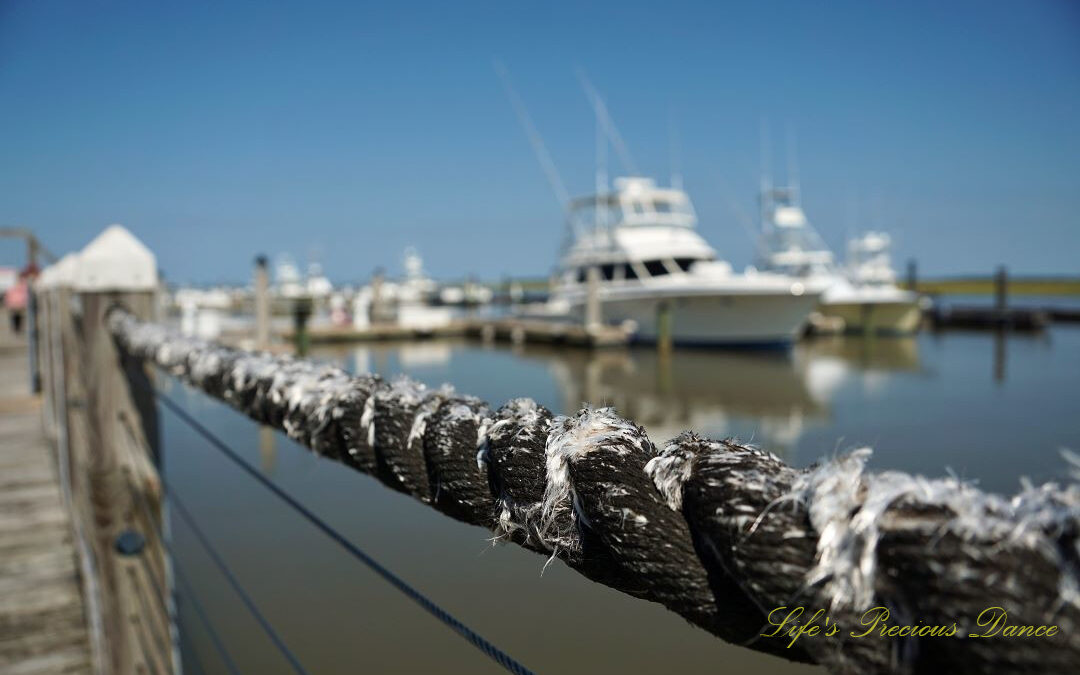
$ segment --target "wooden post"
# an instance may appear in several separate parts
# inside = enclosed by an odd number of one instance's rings
[[[909,290],[917,292],[918,288],[917,283],[917,265],[916,260],[913,258],[908,260],[907,269],[907,285]]]
[[[661,301],[657,307],[657,345],[659,353],[662,357],[670,356],[673,348],[672,321],[670,301]]]
[[[997,268],[995,279],[995,307],[997,311],[1003,313],[1007,307],[1007,298],[1008,276],[1006,267],[1002,265]]]
[[[39,311],[36,294],[28,289],[26,320],[26,331],[28,342],[28,348],[30,375],[30,383],[31,393],[36,394],[41,392],[42,381],[40,369],[41,354],[39,349],[40,327]],[[32,281],[29,277],[25,280],[28,286],[32,285]]]
[[[161,525],[161,487],[153,461],[156,427],[152,385],[144,365],[121,359],[107,324],[109,309],[120,304],[136,316],[148,320],[154,313],[157,276],[155,256],[124,228],[111,225],[82,251],[74,282],[81,310],[78,366],[84,398],[84,417],[78,444],[76,472],[83,474],[85,494],[76,506],[86,509],[81,515],[94,558],[108,672],[173,672],[175,659],[167,647],[173,639],[167,598],[148,603],[144,598],[157,595],[148,570],[166,570],[164,544],[150,532]],[[135,530],[149,543],[135,555],[121,555],[117,545],[120,534]],[[155,523],[146,523],[146,512]]]
[[[268,260],[264,254],[256,257],[254,286],[255,336],[255,345],[257,349],[266,349],[270,341],[270,312],[269,289]]]
[[[111,671],[107,640],[103,627],[102,599],[97,560],[91,540],[91,508],[89,498],[86,436],[84,383],[81,376],[81,346],[78,335],[76,297],[71,288],[78,263],[77,256],[69,254],[58,263],[51,304],[54,308],[56,349],[57,461],[64,501],[71,515],[80,573],[81,590],[86,610],[93,671],[97,675],[105,675]]]
[[[308,297],[300,297],[295,299],[293,309],[294,331],[294,338],[295,348],[298,355],[302,356],[306,355],[309,349],[310,343],[308,328],[308,321],[312,312],[312,299]]]
[[[372,294],[372,299],[369,311],[369,319],[371,324],[380,323],[386,320],[383,296],[383,288],[384,274],[382,268],[377,268],[373,276],[371,284]]]
[[[37,335],[37,349],[40,359],[39,369],[41,377],[42,411],[43,427],[46,435],[51,441],[55,441],[57,409],[53,371],[54,356],[53,341],[54,328],[52,318],[51,288],[48,282],[47,274],[44,271],[31,291],[36,300],[36,306],[41,315],[39,322],[39,331]]]
[[[586,285],[585,326],[587,331],[592,330],[598,327],[602,324],[602,311],[599,296],[600,268],[596,265],[590,265],[587,270],[586,277]]]

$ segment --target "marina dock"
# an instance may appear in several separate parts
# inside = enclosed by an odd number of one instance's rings
[[[31,395],[26,341],[6,334],[0,342],[0,451],[0,671],[12,675],[67,673],[72,674],[92,673],[91,657],[83,598],[79,586],[78,565],[70,515],[63,502],[57,463],[41,425],[41,396]],[[5,314],[3,328],[8,327]]]
[[[437,338],[451,337],[465,337],[491,342],[555,344],[591,348],[600,348],[627,345],[633,333],[624,327],[602,324],[588,328],[579,323],[522,319],[518,318],[484,319],[460,319],[444,326],[420,329],[396,324],[377,324],[361,329],[351,327],[315,326],[308,329],[308,338],[311,344],[330,344],[356,342]],[[290,330],[281,336],[291,343],[296,339],[295,331]]]
[[[987,578],[997,579],[1012,616],[1025,625],[1041,621],[1045,607],[1060,604],[1060,637],[1031,648],[1031,642],[952,640],[918,654],[910,666],[921,672],[962,664],[958,672],[985,672],[1003,661],[1028,671],[1069,671],[1080,661],[1080,610],[1062,600],[1060,589],[1074,588],[1077,570],[1057,551],[1076,545],[1075,492],[1052,482],[1022,495],[1047,523],[1031,523],[976,488],[948,479],[925,479],[894,471],[886,482],[865,466],[864,449],[801,469],[762,449],[683,432],[650,438],[644,426],[610,408],[583,408],[561,415],[516,392],[504,404],[402,378],[387,379],[303,358],[228,346],[183,334],[159,321],[156,257],[126,229],[112,225],[79,252],[44,270],[37,284],[36,360],[20,347],[0,368],[8,394],[0,436],[12,450],[3,457],[1,545],[21,553],[2,559],[7,575],[0,580],[0,656],[5,672],[183,673],[180,643],[191,627],[177,620],[174,578],[207,634],[227,626],[223,614],[205,611],[190,584],[191,560],[174,557],[170,529],[178,519],[280,654],[299,673],[312,654],[292,650],[282,613],[265,613],[244,587],[251,573],[234,569],[197,505],[209,492],[177,484],[160,461],[195,440],[243,471],[228,478],[255,482],[367,568],[511,673],[533,672],[424,594],[310,507],[285,482],[250,463],[231,434],[218,435],[181,401],[190,396],[223,401],[228,415],[243,415],[331,461],[369,475],[385,486],[464,524],[484,526],[497,538],[540,554],[536,566],[555,558],[594,582],[664,607],[719,639],[801,663],[817,663],[837,672],[896,672],[893,640],[869,640],[853,657],[808,641],[796,651],[777,641],[748,641],[765,622],[761,607],[778,607],[800,592],[814,606],[836,606],[839,590],[808,582],[825,563],[831,576],[849,581],[850,562],[822,563],[817,552],[831,530],[853,531],[853,515],[888,500],[873,522],[882,542],[868,552],[884,572],[858,579],[869,599],[892,598],[936,622],[979,613]],[[574,331],[546,321],[488,320],[457,328],[486,340],[587,341],[601,347],[609,335],[592,327]],[[859,484],[824,527],[810,517],[835,503],[837,480]],[[223,662],[250,657],[246,642],[213,640]],[[31,362],[39,365],[43,397],[27,396],[32,378],[18,373]],[[191,432],[187,440],[162,430],[160,415]],[[959,570],[946,589],[932,583],[940,569]],[[769,509],[775,500],[794,493],[793,508]],[[837,620],[855,625],[862,611],[851,607]],[[898,480],[904,484],[904,499],[888,496]],[[63,460],[50,472],[51,446]],[[749,537],[746,513],[759,514]],[[1011,536],[1021,526],[1030,530],[1024,539]]]

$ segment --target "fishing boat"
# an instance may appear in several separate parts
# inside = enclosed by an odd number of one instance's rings
[[[697,217],[687,193],[675,187],[659,188],[652,179],[640,177],[616,178],[613,190],[573,200],[568,204],[568,234],[548,309],[553,313],[561,311],[587,324],[601,320],[612,323],[632,322],[636,341],[655,342],[666,332],[674,344],[731,347],[784,347],[796,339],[825,286],[820,281],[749,269],[739,274],[696,231]]]
[[[832,252],[809,221],[799,203],[797,187],[771,187],[766,181],[763,186],[761,200],[761,231],[759,241],[759,267],[770,271],[795,276],[811,283],[826,286],[818,309],[827,324],[847,333],[911,334],[918,329],[921,317],[918,295],[897,287],[888,251],[891,242],[888,236],[881,233],[869,233],[852,241],[849,247],[849,260],[846,268],[837,263]]]

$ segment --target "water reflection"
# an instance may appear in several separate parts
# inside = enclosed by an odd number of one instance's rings
[[[995,337],[986,333],[923,334],[914,339],[823,339],[800,344],[788,355],[676,350],[667,362],[648,349],[592,352],[447,341],[367,344],[321,348],[317,356],[359,371],[410,375],[434,387],[446,382],[497,405],[524,394],[561,413],[572,412],[584,401],[616,405],[627,416],[644,423],[658,442],[688,427],[712,436],[738,435],[804,465],[840,449],[872,445],[871,468],[941,476],[949,470],[992,491],[1011,495],[1024,475],[1036,482],[1061,478],[1060,447],[1080,447],[1074,395],[1080,358],[1080,329],[1057,328],[1042,338],[1008,335],[1009,378],[994,386]],[[260,433],[253,422],[205,396],[177,391],[190,411],[253,462],[260,462],[280,485],[408,579],[421,580],[423,588],[465,621],[541,672],[666,672],[675,661],[679,673],[715,673],[719,662],[736,672],[791,673],[807,669],[718,641],[665,610],[592,583],[556,563],[540,576],[545,561],[518,547],[487,545],[488,533],[454,521],[340,464],[322,461],[279,434]],[[356,570],[353,561],[232,466],[172,414],[162,416],[167,472],[178,493],[194,498],[215,541],[227,542],[229,558],[314,673],[350,673],[358,662],[371,672],[496,672],[495,667],[377,578]],[[278,672],[282,664],[256,623],[250,620],[183,528],[178,528],[175,549],[232,644],[237,644],[243,672]],[[214,654],[205,636],[193,630],[199,654]],[[325,626],[354,626],[346,642]],[[308,621],[313,606],[326,621]]]
[[[893,373],[919,370],[918,352],[915,340],[901,339],[857,341],[838,339],[807,342],[791,354],[729,353],[710,351],[684,351],[669,359],[652,350],[590,352],[559,350],[526,352],[521,356],[545,360],[562,393],[562,408],[569,412],[584,403],[615,406],[621,413],[645,426],[653,439],[660,443],[688,428],[711,437],[736,436],[753,441],[791,459],[797,442],[806,429],[825,424],[830,418],[830,403],[837,388],[854,379],[875,390],[885,387]]]
[[[355,373],[373,369],[386,375],[405,371],[435,386],[442,383],[432,378],[449,377],[460,390],[482,396],[497,405],[506,399],[491,395],[488,387],[497,366],[482,363],[485,354],[541,367],[555,386],[554,399],[540,401],[560,412],[569,413],[585,404],[614,406],[624,415],[643,425],[655,441],[664,442],[687,428],[711,437],[735,436],[758,443],[791,460],[799,440],[807,430],[826,426],[831,418],[830,404],[839,389],[854,383],[867,393],[882,392],[896,374],[920,371],[918,343],[914,338],[881,338],[853,339],[836,337],[803,342],[790,353],[749,353],[684,350],[667,359],[651,349],[582,350],[539,346],[476,346],[462,342],[385,343],[359,346],[341,357]],[[543,396],[523,385],[511,395]],[[450,369],[451,362],[474,362],[472,368]]]
[[[276,432],[270,427],[266,426],[259,426],[259,440],[258,445],[259,449],[260,467],[263,473],[273,476],[277,466]]]
[[[840,387],[855,381],[868,393],[882,392],[897,373],[913,373],[922,371],[919,357],[918,342],[914,337],[884,337],[868,336],[855,338],[836,336],[819,338],[799,344],[793,351],[793,357],[797,368],[803,372],[808,385],[817,401],[831,401]]]
[[[874,448],[872,466],[937,476],[953,470],[997,491],[1014,491],[1018,475],[1053,476],[1060,447],[1076,447],[1074,417],[1065,411],[1076,383],[1073,374],[1080,352],[1080,331],[1060,328],[1040,337],[957,332],[912,337],[824,338],[803,342],[787,354],[678,350],[666,362],[652,349],[583,350],[535,346],[484,345],[463,340],[402,343],[374,343],[322,355],[361,372],[372,369],[389,376],[404,372],[434,387],[445,382],[498,406],[513,397],[529,396],[558,413],[572,413],[584,403],[615,406],[622,414],[644,425],[655,442],[662,443],[687,428],[713,438],[733,436],[769,449],[795,465],[805,465],[840,451],[868,446]],[[1015,447],[1030,447],[1041,461],[1024,461]]]

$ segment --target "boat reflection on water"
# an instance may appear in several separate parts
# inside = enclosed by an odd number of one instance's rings
[[[757,444],[793,461],[798,440],[808,428],[828,425],[831,401],[837,390],[851,382],[875,391],[884,388],[894,373],[919,370],[917,342],[912,338],[858,339],[836,337],[800,344],[791,354],[721,352],[686,350],[664,358],[653,350],[584,351],[530,349],[520,352],[523,358],[545,360],[561,391],[563,412],[573,411],[584,403],[614,406],[621,414],[643,425],[655,443],[662,443],[687,429],[715,438],[735,437]]]
[[[802,373],[815,400],[831,401],[840,387],[856,382],[866,393],[881,392],[895,373],[919,373],[922,369],[919,358],[918,343],[915,337],[876,337],[872,334],[859,337],[826,336],[800,343],[792,352],[793,364]]]
[[[336,357],[354,372],[375,371],[389,377],[404,372],[433,387],[448,381],[461,391],[480,396],[497,406],[511,396],[531,396],[561,414],[570,414],[585,404],[616,407],[620,414],[643,425],[655,443],[661,444],[688,429],[713,438],[733,437],[760,445],[795,463],[799,439],[811,429],[824,429],[836,423],[830,406],[844,388],[857,388],[859,395],[882,394],[895,374],[921,371],[916,338],[870,336],[824,337],[802,342],[789,353],[703,350],[677,350],[668,357],[661,357],[655,349],[639,348],[590,351],[538,345],[517,346],[483,345],[462,340],[374,343],[356,346]],[[804,460],[818,459],[818,448]],[[836,429],[835,437],[843,437],[844,430]]]

